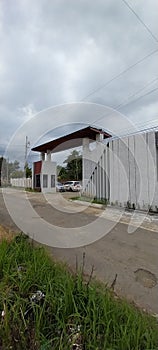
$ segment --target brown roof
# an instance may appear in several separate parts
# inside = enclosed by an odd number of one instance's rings
[[[67,149],[82,146],[82,139],[86,137],[88,137],[92,142],[92,140],[96,141],[96,135],[99,134],[103,134],[103,139],[111,137],[111,135],[101,129],[98,129],[94,127],[88,126],[88,127],[78,130],[70,134],[63,136],[59,138],[46,143],[32,148],[32,151],[42,152],[46,153],[47,151],[48,150],[56,152],[63,151]]]

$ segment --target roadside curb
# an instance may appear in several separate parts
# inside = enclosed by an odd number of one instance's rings
[[[92,207],[100,209],[104,209],[107,207],[105,205],[101,204],[93,203],[86,201],[74,200],[70,199],[69,201],[79,204],[80,204],[84,206]]]

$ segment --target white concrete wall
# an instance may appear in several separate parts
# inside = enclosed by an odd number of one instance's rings
[[[114,140],[110,142],[110,148],[111,152],[110,161],[110,202],[124,206],[129,202],[131,206],[142,209],[148,209],[152,206],[158,205],[158,194],[157,171],[156,156],[155,135],[154,131],[149,133],[145,133],[137,134],[119,139]]]
[[[110,166],[109,164],[110,170],[110,203],[113,204],[124,206],[127,202],[129,199],[129,184],[128,177],[129,179],[128,158],[128,149],[126,145],[128,141],[127,139],[124,140],[124,144],[120,139],[116,139],[109,142],[110,162]]]
[[[158,156],[158,149],[156,148],[155,137],[155,132],[151,132],[149,133],[148,134],[148,141],[147,139],[149,149],[150,151],[148,155],[148,183],[149,199],[149,203],[154,211],[155,210],[158,208]]]
[[[102,137],[99,138],[100,135],[96,135],[98,136],[96,141],[90,149],[88,139],[83,139],[83,157],[82,161],[83,167],[83,193],[88,196],[100,198],[104,198],[109,199],[109,177],[110,179],[109,170],[109,150],[108,146],[103,143]]]
[[[41,191],[45,193],[48,192],[56,193],[56,181],[57,177],[56,170],[56,162],[52,162],[51,160],[44,160],[42,161],[41,178]],[[48,187],[44,188],[43,185],[43,174],[48,175]],[[51,187],[51,175],[55,175],[55,187]]]
[[[97,139],[95,143],[95,148],[92,150],[90,149],[89,144],[89,140],[88,138],[84,138],[83,140],[83,144],[82,163],[82,169],[83,177],[82,175],[83,181],[83,191],[85,190],[88,185],[88,189],[90,189],[89,182],[92,175],[95,169],[95,167],[97,167],[101,157],[105,148],[105,146],[102,142]],[[93,191],[95,194],[96,188],[95,178],[94,178],[92,183],[91,184],[92,189],[93,187]],[[99,185],[99,180],[97,176],[98,184],[96,185]]]
[[[28,178],[11,178],[10,181],[11,185],[15,187],[31,188],[32,188],[32,179]]]
[[[88,141],[85,142],[83,149],[83,179],[85,179],[84,183],[87,195],[96,196],[99,198],[109,198],[110,203],[115,205],[126,206],[128,205],[135,208],[147,210],[150,208],[154,210],[158,207],[158,157],[155,142],[155,132],[142,133],[133,135],[126,137],[114,139],[109,141],[109,148],[103,142],[97,142],[94,150],[89,150]],[[108,194],[108,177],[110,184],[110,197]]]

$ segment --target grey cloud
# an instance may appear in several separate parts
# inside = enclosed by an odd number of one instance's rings
[[[138,21],[121,0],[117,1],[111,0],[93,2],[89,0],[85,1],[62,0],[46,1],[42,0],[38,1],[25,0],[21,2],[17,0],[13,2],[8,0],[0,3],[0,15],[1,27],[0,37],[1,41],[0,46],[1,53],[0,64],[0,117],[2,121],[0,133],[0,144],[6,141],[15,130],[26,118],[23,113],[19,114],[19,108],[32,104],[37,112],[52,105],[82,100],[89,93],[155,49],[157,45],[149,34]],[[91,95],[87,100],[113,107],[125,100],[130,95],[152,80],[157,74],[157,54],[149,58],[104,88]],[[157,108],[157,92],[126,106],[122,111],[135,122],[154,119]],[[141,0],[128,1],[158,37],[158,29],[157,18],[158,4],[156,0],[152,0],[148,3]]]

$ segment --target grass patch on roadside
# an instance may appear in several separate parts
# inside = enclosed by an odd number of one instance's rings
[[[70,198],[72,200],[76,200],[88,202],[98,204],[106,205],[108,204],[108,200],[105,198],[97,199],[99,198],[94,198],[83,196],[78,196]]]
[[[37,189],[35,189],[28,187],[26,187],[25,190],[27,192],[34,192],[32,193],[36,192],[34,193],[39,193],[41,192]]]
[[[10,242],[3,240],[0,245],[0,349],[27,350],[60,350],[137,350],[158,349],[158,327],[155,319],[137,309],[133,306],[124,301],[115,298],[113,294],[105,286],[99,285],[90,278],[86,283],[83,277],[83,265],[73,276],[65,266],[52,260],[52,259],[44,249],[40,247],[35,248],[26,236],[22,235],[18,235]]]

